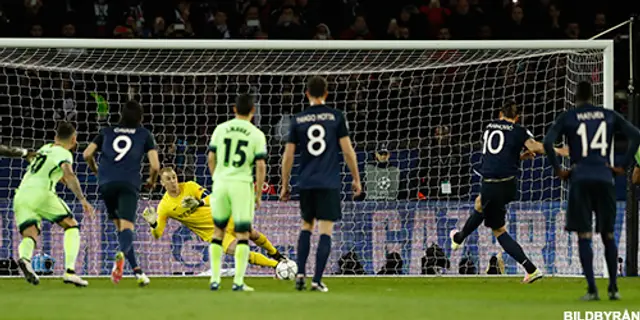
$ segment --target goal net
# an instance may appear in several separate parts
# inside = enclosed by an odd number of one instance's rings
[[[43,40],[11,39],[0,45],[1,143],[35,149],[53,139],[56,120],[69,120],[77,125],[80,152],[101,128],[118,120],[119,105],[132,98],[141,101],[145,109],[144,125],[154,132],[163,165],[175,167],[181,180],[194,180],[209,189],[211,181],[206,164],[207,142],[216,125],[233,117],[231,106],[238,93],[253,92],[259,101],[253,122],[268,135],[268,184],[262,208],[256,214],[255,224],[283,254],[294,258],[300,220],[295,193],[296,169],[293,176],[294,198],[288,203],[277,202],[281,156],[291,116],[307,107],[304,91],[308,76],[325,75],[330,83],[328,104],[345,113],[356,150],[366,196],[353,201],[346,166],[343,178],[343,220],[337,225],[327,274],[485,274],[491,258],[503,253],[488,229],[482,227],[468,238],[463,249],[452,253],[448,232],[461,226],[472,211],[480,181],[473,171],[480,164],[483,129],[506,101],[515,100],[522,108],[521,122],[540,141],[555,117],[573,103],[575,84],[582,79],[595,83],[596,103],[612,107],[611,43],[606,41],[546,42],[358,42],[146,41]],[[565,190],[541,157],[522,162],[519,199],[508,207],[507,227],[534,262],[549,274],[581,275],[575,238],[563,231]],[[176,221],[171,221],[160,240],[153,239],[145,222],[139,216],[135,246],[143,269],[154,275],[197,275],[209,270],[208,245]],[[77,151],[75,167],[84,190],[101,211],[96,218],[83,217],[72,192],[59,186],[59,192],[81,223],[82,245],[77,268],[81,274],[108,275],[117,246],[117,236],[97,195],[97,182]],[[16,258],[20,238],[11,209],[11,199],[26,165],[22,160],[0,159],[0,251],[0,259]],[[54,275],[63,272],[63,233],[59,227],[44,222],[36,262],[48,257],[55,259]],[[616,236],[619,247],[624,249],[623,204],[619,204]],[[521,274],[523,270],[504,253],[506,274]],[[159,187],[151,199],[140,200],[139,211],[148,205],[155,206],[163,193]],[[272,270],[253,266],[250,274],[271,274]],[[595,264],[598,275],[607,270],[599,259]],[[603,249],[594,242],[596,258]],[[312,253],[308,266],[311,271],[315,261]],[[225,267],[231,267],[232,257],[227,258]]]

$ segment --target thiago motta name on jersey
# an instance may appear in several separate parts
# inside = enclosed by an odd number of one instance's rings
[[[633,311],[625,310],[623,311],[565,311],[563,318],[565,320],[640,320],[640,311]]]
[[[321,113],[317,114],[309,114],[297,117],[296,118],[296,122],[299,123],[315,122],[320,121],[335,121],[336,119],[334,114],[330,113]]]

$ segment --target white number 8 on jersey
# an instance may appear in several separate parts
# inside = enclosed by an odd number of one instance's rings
[[[326,141],[324,140],[326,133],[325,129],[322,125],[318,124],[314,124],[309,127],[307,131],[307,136],[309,140],[307,144],[307,149],[310,154],[314,156],[318,156],[322,154],[326,149]]]

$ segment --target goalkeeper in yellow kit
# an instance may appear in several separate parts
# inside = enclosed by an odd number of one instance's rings
[[[160,181],[166,191],[156,210],[150,206],[144,210],[143,217],[151,225],[151,233],[157,240],[162,236],[168,219],[174,219],[188,228],[204,241],[210,243],[213,236],[214,225],[211,213],[208,191],[197,183],[192,181],[180,183],[174,170],[170,168],[163,168],[160,172]],[[249,263],[261,266],[275,268],[281,260],[287,259],[269,242],[265,235],[253,229],[250,235],[250,240],[267,251],[270,258],[256,252],[249,252]],[[223,249],[226,254],[233,255],[237,241],[235,235],[233,222],[231,220],[226,229],[227,234],[224,238]]]

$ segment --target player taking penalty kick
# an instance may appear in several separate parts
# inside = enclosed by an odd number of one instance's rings
[[[168,219],[174,219],[188,228],[204,241],[211,243],[213,238],[214,226],[211,213],[209,192],[197,183],[192,181],[180,183],[175,171],[171,168],[163,168],[160,172],[160,181],[166,192],[157,207],[157,212],[152,208],[146,208],[143,214],[144,219],[151,225],[151,234],[158,240],[162,235]],[[260,253],[254,252],[249,252],[249,263],[261,266],[275,268],[280,260],[285,259],[264,235],[252,228],[249,238],[252,242],[266,250],[272,259],[268,258]],[[222,245],[223,251],[227,254],[234,254],[237,241],[232,220],[230,218]]]
[[[39,284],[39,279],[32,267],[30,261],[40,233],[40,221],[44,219],[57,224],[64,229],[65,272],[63,276],[64,283],[68,283],[83,287],[89,284],[75,274],[75,265],[80,245],[80,235],[78,223],[75,219],[68,206],[56,194],[55,187],[58,181],[62,181],[74,194],[81,203],[86,214],[91,214],[95,210],[87,201],[72,167],[73,157],[70,151],[76,144],[76,133],[74,127],[66,122],[61,122],[58,126],[54,143],[41,147],[30,163],[13,200],[16,223],[23,238],[19,246],[19,266],[28,282],[35,285]]]
[[[305,269],[310,247],[310,236],[317,220],[320,236],[316,254],[316,267],[311,286],[312,291],[328,292],[328,288],[321,281],[324,270],[331,251],[331,236],[334,223],[342,217],[340,197],[341,182],[340,151],[342,152],[353,178],[352,187],[355,197],[361,193],[361,187],[356,156],[351,143],[344,114],[324,104],[328,95],[327,81],[321,77],[313,77],[308,81],[306,94],[311,107],[293,117],[282,161],[282,175],[281,200],[288,200],[290,193],[289,181],[296,147],[300,146],[300,166],[298,186],[300,190],[300,206],[302,218],[302,226],[298,242],[297,252],[298,274],[296,278],[296,290],[305,290]]]
[[[232,217],[237,239],[237,243],[234,255],[235,265],[235,273],[232,290],[237,291],[254,291],[243,282],[248,262],[250,251],[248,243],[251,231],[255,208],[260,206],[262,191],[266,173],[266,139],[264,134],[250,122],[255,111],[253,97],[248,94],[238,96],[234,109],[236,118],[217,126],[213,133],[209,147],[208,161],[209,169],[213,176],[212,196],[213,200],[211,209],[215,227],[210,249],[212,275],[210,285],[211,290],[220,290],[220,275],[223,250],[223,243],[226,228]],[[255,164],[256,180],[255,185],[252,173]]]

